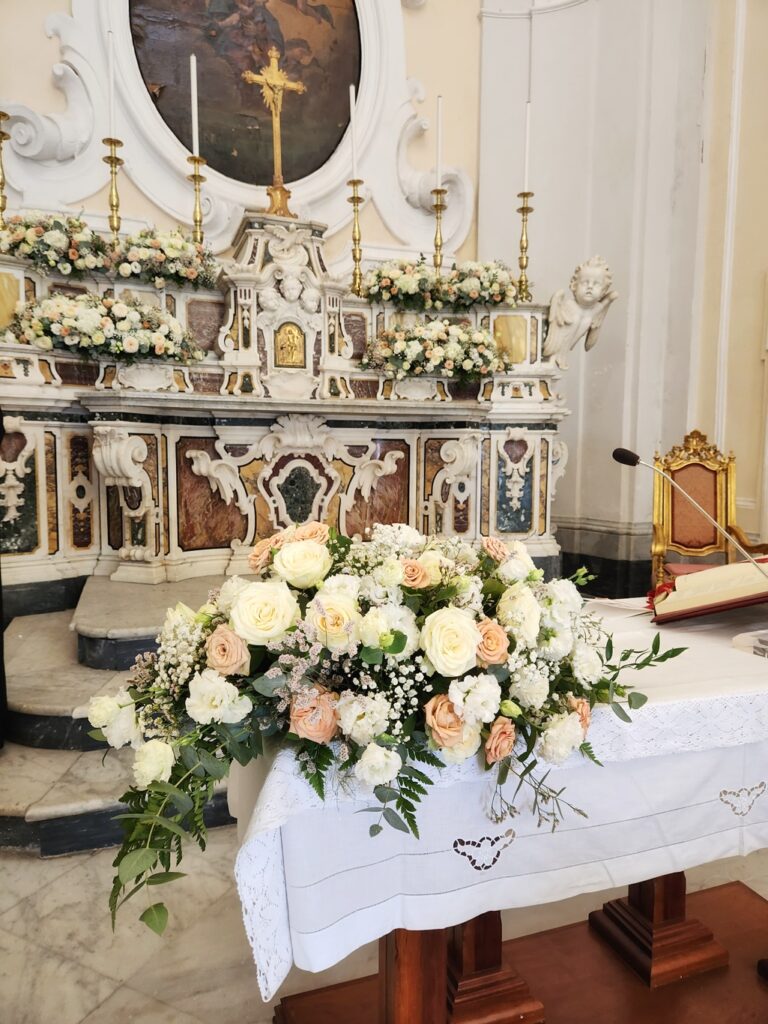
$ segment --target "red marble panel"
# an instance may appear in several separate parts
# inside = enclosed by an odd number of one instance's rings
[[[344,316],[343,320],[345,333],[352,343],[353,347],[353,358],[361,358],[365,351],[367,338],[367,317],[361,313],[349,313]]]
[[[98,375],[100,366],[94,362],[81,361],[57,360],[56,368],[64,384],[71,385],[94,385]]]
[[[346,518],[346,532],[349,536],[356,534],[364,535],[375,523],[387,523],[408,522],[409,504],[410,450],[408,443],[404,441],[375,441],[376,447],[374,458],[382,460],[389,451],[399,451],[404,453],[402,458],[398,461],[396,473],[378,479],[367,502],[358,492],[355,503]]]
[[[199,347],[206,351],[212,350],[218,337],[219,331],[224,322],[228,306],[224,300],[195,298],[189,300],[187,304],[187,325]]]
[[[373,380],[366,380],[352,379],[351,384],[353,393],[356,398],[365,399],[375,399],[378,392],[378,382]]]
[[[239,512],[234,504],[227,505],[218,494],[213,492],[207,479],[194,474],[187,453],[191,450],[205,450],[213,460],[219,457],[215,450],[215,438],[181,437],[176,446],[177,496],[177,523],[179,547],[187,551],[228,547],[233,539],[244,539],[247,525],[245,517]]]

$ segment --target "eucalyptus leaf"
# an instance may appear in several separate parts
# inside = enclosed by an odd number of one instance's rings
[[[383,831],[383,826],[377,823],[373,824],[369,827],[369,837],[375,837]]]
[[[648,702],[648,697],[644,694],[634,691],[629,693],[627,700],[628,700],[628,706],[633,710],[637,710]]]
[[[255,678],[250,685],[257,693],[267,697],[272,697],[277,689],[283,687],[286,683],[286,677],[281,673],[274,676],[261,675]]]
[[[360,656],[361,660],[370,665],[378,665],[382,663],[384,655],[384,652],[377,648],[373,648],[364,646],[360,648]]]
[[[147,885],[156,885],[163,884],[185,877],[187,873],[174,871],[157,872],[147,879]]]
[[[201,763],[207,774],[216,779],[223,779],[228,773],[230,764],[226,761],[215,757],[207,751],[201,749],[199,752],[199,758]]]
[[[402,832],[409,833],[409,829],[406,823],[400,815],[390,807],[386,807],[383,811],[383,816],[384,818],[390,826]]]
[[[167,925],[168,919],[168,911],[163,903],[156,903],[147,908],[140,917],[140,920],[159,935],[162,935]]]
[[[120,862],[118,869],[118,877],[123,884],[151,869],[157,861],[157,851],[146,847],[142,847],[128,853]]]
[[[611,707],[614,712],[620,720],[628,723],[631,722],[631,718],[626,711],[623,706],[617,703],[611,703]]]
[[[397,799],[399,794],[397,790],[391,787],[384,785],[378,785],[374,787],[374,794],[378,800],[384,803]]]

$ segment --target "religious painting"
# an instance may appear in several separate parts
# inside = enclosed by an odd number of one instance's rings
[[[274,344],[274,367],[279,368],[306,368],[305,343],[305,334],[297,324],[290,322],[286,322],[280,326],[275,335]]]
[[[321,168],[335,151],[349,123],[348,85],[360,83],[361,47],[356,0],[130,0],[130,24],[138,63],[146,87],[163,120],[189,150],[191,146],[189,55],[197,55],[201,154],[212,168],[233,179],[257,185],[271,184],[273,167],[272,117],[265,105],[260,86],[244,80],[243,72],[260,73],[269,63],[269,50],[276,47],[280,55],[280,66],[290,81],[303,83],[305,92],[285,91],[281,116],[284,180],[293,182]]]

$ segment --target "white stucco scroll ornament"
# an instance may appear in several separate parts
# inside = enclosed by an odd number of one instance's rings
[[[57,211],[85,209],[85,217],[97,225],[104,210],[89,212],[85,201],[107,185],[108,173],[101,139],[108,135],[108,32],[113,32],[116,66],[116,122],[127,174],[138,190],[176,222],[190,225],[192,210],[186,150],[161,117],[142,79],[131,35],[128,0],[71,0],[71,13],[52,14],[45,21],[46,35],[60,39],[61,60],[53,66],[54,83],[67,99],[63,113],[37,112],[9,95],[0,96],[0,107],[8,112],[11,139],[4,154],[11,208],[34,207]],[[413,171],[408,162],[408,143],[427,130],[428,122],[418,114],[415,106],[425,98],[423,88],[406,75],[404,13],[400,4],[378,0],[355,0],[360,26],[362,60],[357,102],[358,163],[367,202],[371,200],[404,256],[431,250],[434,227],[429,188],[435,174]],[[330,235],[348,226],[351,216],[346,183],[351,173],[351,140],[349,130],[324,166],[290,185],[293,208],[301,220],[327,223]],[[229,178],[209,167],[202,192],[205,238],[217,252],[229,247],[246,211],[267,208],[266,188]],[[465,171],[446,166],[444,174],[449,193],[443,225],[446,257],[454,253],[468,235],[474,204],[473,184]],[[408,6],[419,6],[418,0],[406,0]]]
[[[618,293],[612,290],[612,274],[605,260],[599,256],[594,256],[576,267],[570,282],[570,296],[564,289],[556,292],[551,301],[549,313],[549,331],[544,342],[543,353],[545,359],[553,359],[562,368],[566,368],[566,352],[574,349],[583,338],[587,352],[596,345],[600,328],[610,306],[618,297]]]

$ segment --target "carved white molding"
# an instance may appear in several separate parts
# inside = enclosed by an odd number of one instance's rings
[[[0,459],[0,506],[4,511],[2,522],[10,523],[19,518],[20,510],[24,504],[23,492],[24,488],[23,478],[32,471],[33,465],[30,461],[35,453],[35,437],[26,431],[22,417],[4,416],[3,421],[4,431],[8,434],[21,434],[24,439],[24,445],[14,461],[10,463]]]
[[[453,516],[449,514],[454,503],[460,504],[472,498],[467,535],[474,536],[477,531],[480,498],[479,477],[481,436],[477,434],[469,434],[458,438],[446,440],[440,449],[439,454],[444,466],[434,475],[428,513],[431,531],[455,535]],[[447,498],[443,499],[442,494],[446,484],[448,488]]]
[[[41,114],[5,95],[0,102],[10,114],[11,139],[5,154],[12,206],[77,209],[108,182],[108,170],[103,161],[102,138],[107,135],[107,37],[111,28],[115,41],[117,134],[124,142],[125,172],[146,197],[176,221],[189,224],[192,204],[187,176],[187,151],[161,118],[143,82],[131,38],[128,0],[72,0],[72,14],[52,14],[46,21],[46,34],[60,39],[61,61],[53,67],[54,81],[68,102],[64,114]],[[413,104],[424,97],[420,86],[407,80],[403,12],[394,2],[357,0],[362,50],[362,67],[357,109],[359,166],[367,200],[373,201],[387,228],[410,253],[429,250],[435,225],[427,200],[429,175],[411,171],[407,163],[407,141],[427,129],[427,122],[416,115]],[[302,219],[324,222],[334,234],[351,221],[347,185],[351,164],[351,141],[348,131],[324,167],[291,184],[292,206]],[[203,194],[204,224],[207,240],[219,251],[229,246],[246,209],[266,208],[266,187],[244,184],[207,167]],[[460,246],[469,231],[474,202],[472,181],[463,170],[445,168],[450,195],[444,222],[445,250],[450,254]]]
[[[127,430],[121,427],[95,425],[93,429],[94,440],[93,447],[93,457],[97,470],[104,480],[106,486],[128,487],[141,487],[145,472],[142,466],[148,455],[147,444],[141,436],[129,434]]]
[[[558,483],[563,476],[568,463],[569,451],[565,442],[559,439],[554,441],[552,446],[551,463],[550,494],[552,499],[555,497]]]

